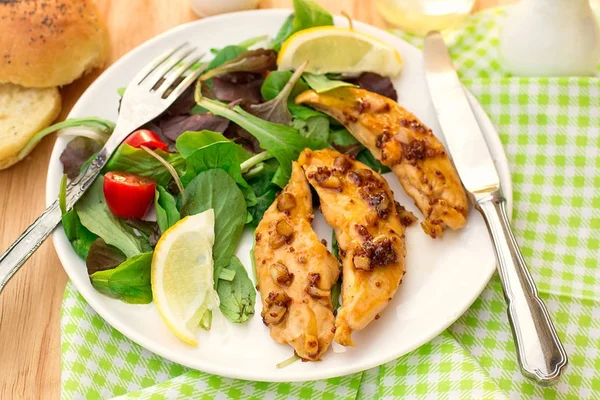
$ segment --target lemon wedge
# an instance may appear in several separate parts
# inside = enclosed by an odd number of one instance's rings
[[[277,63],[280,70],[296,70],[305,60],[309,61],[306,71],[317,74],[334,73],[349,73],[372,72],[391,77],[398,75],[402,68],[402,60],[398,52],[393,48],[373,37],[363,33],[347,28],[327,26],[311,28],[297,32],[284,42],[278,55]]]
[[[214,211],[210,209],[202,213],[186,217],[164,232],[157,244],[153,256],[151,270],[151,283],[154,302],[161,316],[171,331],[178,337],[186,343],[197,346],[196,331],[204,314],[218,305],[218,298],[213,286],[213,268],[212,249],[214,242]]]

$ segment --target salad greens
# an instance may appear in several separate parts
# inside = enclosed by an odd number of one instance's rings
[[[241,323],[247,321],[254,312],[256,292],[253,284],[240,260],[236,256],[232,256],[229,264],[227,268],[221,271],[220,278],[217,288],[217,292],[220,299],[220,308],[222,313],[233,322]],[[229,279],[223,279],[224,275],[233,278]]]
[[[285,40],[298,31],[314,27],[323,26],[329,26],[333,25],[333,19],[332,15],[315,2],[311,0],[294,0],[293,4],[295,13],[286,19],[286,20],[273,40],[272,47],[278,51]]]
[[[165,168],[163,164],[143,149],[136,148],[124,143],[117,150],[113,155],[104,168],[104,172],[115,171],[128,172],[154,179],[160,185],[166,186],[172,178],[170,172]],[[181,155],[174,153],[168,153],[156,148],[155,152],[164,160],[172,165],[176,171],[181,171],[185,163],[185,159]]]
[[[116,247],[109,245],[101,238],[97,238],[91,245],[86,260],[86,264],[89,276],[96,272],[112,269],[117,267],[126,260],[127,257],[118,249]]]
[[[152,302],[152,296],[150,274],[153,251],[143,253],[133,256],[115,268],[96,272],[90,276],[91,283],[96,290],[111,297],[117,298],[124,302],[136,304],[146,304]]]
[[[327,76],[323,75],[319,75],[311,73],[306,72],[302,75],[309,87],[314,90],[318,93],[329,91],[337,88],[344,87],[357,87],[354,84],[339,80],[330,80]]]
[[[72,210],[65,210],[66,178],[61,185],[62,220],[65,233],[76,253],[85,260],[92,285],[100,292],[128,303],[147,303],[152,301],[150,278],[153,248],[160,236],[182,218],[213,209],[215,216],[215,242],[213,247],[214,287],[219,297],[221,311],[231,322],[246,322],[254,313],[256,293],[253,282],[235,253],[245,227],[255,228],[290,177],[292,163],[305,148],[318,149],[331,147],[356,157],[374,169],[386,171],[354,137],[336,121],[314,109],[293,103],[296,96],[309,89],[321,92],[344,86],[369,85],[388,94],[394,90],[390,80],[375,74],[363,74],[351,82],[303,72],[306,64],[295,71],[278,71],[276,63],[277,52],[284,41],[296,32],[312,27],[333,25],[333,16],[312,0],[294,0],[294,11],[266,47],[254,49],[268,38],[263,36],[249,39],[239,44],[211,50],[215,58],[199,66],[205,69],[194,90],[188,90],[163,114],[144,127],[152,131],[164,146],[139,148],[125,143],[118,148],[103,170],[140,175],[156,182],[153,201],[157,222],[116,217],[109,209],[103,191],[104,177],[100,175]],[[70,119],[41,131],[21,153],[25,154],[46,135],[60,129],[82,126],[88,128],[68,144],[60,159],[69,178],[74,179],[93,158],[114,127],[113,123],[97,118]],[[201,316],[200,327],[210,329],[212,311]],[[338,307],[340,283],[332,289],[334,309]],[[337,257],[337,242],[333,236],[334,250]]]
[[[154,204],[155,206],[157,217],[157,221],[161,233],[163,233],[177,222],[180,220],[180,213],[176,205],[176,201],[173,195],[163,187],[159,185],[156,189]]]
[[[279,168],[272,181],[277,185],[281,187],[285,186],[291,174],[291,163],[298,158],[300,152],[311,144],[307,139],[300,135],[296,129],[287,126],[266,121],[254,116],[243,110],[240,106],[236,106],[232,109],[219,102],[202,97],[199,99],[198,104],[215,114],[228,119],[245,129],[258,139],[260,146],[271,153],[279,162]]]
[[[75,210],[81,223],[85,227],[91,232],[100,237],[108,244],[114,246],[120,250],[128,257],[132,257],[151,250],[151,246],[143,236],[139,236],[134,233],[133,228],[130,227],[121,219],[112,214],[108,208],[103,193],[103,176],[99,176],[80,200],[76,203]]]
[[[215,264],[215,281],[219,278],[220,270],[227,266],[241,237],[246,218],[246,204],[242,193],[233,178],[222,169],[209,169],[198,174],[187,187],[182,199],[181,216],[183,217],[200,213],[213,208],[215,215],[215,243],[213,247],[213,256]]]

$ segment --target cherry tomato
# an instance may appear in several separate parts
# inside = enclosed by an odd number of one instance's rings
[[[108,206],[111,212],[118,217],[127,218],[142,218],[145,214],[152,203],[155,195],[156,182],[149,178],[130,173],[116,171],[112,171],[105,174],[103,185],[103,191]]]
[[[158,134],[150,130],[145,129],[141,129],[134,132],[127,137],[124,142],[133,147],[138,148],[145,146],[151,149],[159,149],[163,150],[169,145],[162,141]]]

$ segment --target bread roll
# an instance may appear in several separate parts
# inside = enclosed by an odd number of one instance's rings
[[[61,111],[61,98],[57,88],[24,88],[20,86],[11,84],[0,84],[0,170],[7,168],[19,161],[18,155],[32,137],[41,130],[51,124]]]
[[[28,87],[53,87],[67,85],[92,69],[103,65],[107,58],[109,48],[107,31],[96,6],[91,0],[0,0],[0,83],[12,83]]]

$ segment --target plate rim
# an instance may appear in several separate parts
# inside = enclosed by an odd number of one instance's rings
[[[317,371],[306,372],[296,378],[274,376],[266,377],[264,373],[255,374],[250,371],[239,372],[201,359],[195,367],[180,359],[172,353],[168,354],[152,345],[153,341],[130,330],[129,326],[123,324],[98,302],[92,298],[88,298],[82,290],[73,283],[74,287],[96,313],[115,329],[133,342],[165,359],[196,370],[229,378],[265,382],[298,382],[319,380],[354,374],[394,360],[416,349],[436,337],[450,326],[467,311],[487,286],[497,268],[491,268],[481,288],[475,291],[465,304],[464,308],[440,324],[440,328],[433,330],[412,345],[397,352],[391,352],[375,361],[366,360],[353,365],[350,369],[343,366],[330,367],[324,375]],[[123,63],[157,41],[180,30],[211,20],[256,14],[288,15],[294,10],[285,8],[275,8],[234,12],[196,20],[176,26],[145,41],[129,51],[104,70],[79,97],[66,118],[72,118],[81,98],[89,91],[93,91],[102,84],[102,77],[116,69],[120,68]],[[506,182],[502,182],[503,191],[507,201],[509,215],[512,215],[512,181],[508,161],[498,134],[489,135],[484,132],[497,132],[487,114],[477,100],[468,89],[465,89],[470,103],[476,115],[481,118],[486,126],[482,128],[487,144],[497,161],[496,167],[500,176],[506,176]],[[72,248],[57,244],[57,238],[62,232],[57,228],[52,235],[55,249],[62,266],[69,278],[73,282],[65,262],[67,252],[73,252]],[[55,199],[51,194],[54,188],[51,170],[52,160],[57,159],[58,148],[54,143],[49,162],[49,168],[46,180],[46,204],[50,205]],[[365,26],[391,36],[416,50],[422,55],[422,51],[391,32],[360,21],[355,21],[356,27]],[[345,18],[335,15],[335,21]]]

